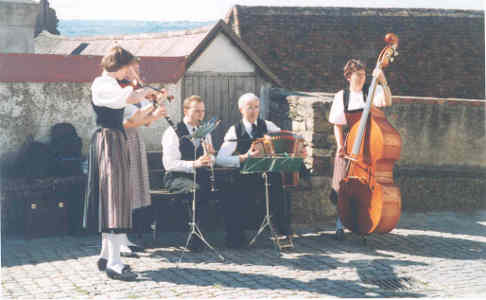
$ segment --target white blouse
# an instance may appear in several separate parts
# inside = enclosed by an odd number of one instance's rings
[[[151,104],[149,101],[144,99],[140,102],[141,106],[139,108],[137,105],[133,104],[129,104],[125,107],[124,114],[124,119],[125,121],[131,118],[138,110],[143,108],[146,106]]]
[[[97,106],[102,106],[114,109],[119,109],[123,108],[127,106],[127,99],[132,92],[134,87],[129,86],[122,88],[119,84],[116,79],[110,76],[104,71],[103,74],[95,79],[92,84],[91,88],[92,96],[93,103]]]
[[[347,124],[345,116],[344,109],[343,97],[344,91],[342,90],[336,93],[332,104],[329,116],[329,122],[336,125],[345,125]],[[364,95],[362,91],[356,92],[350,91],[350,97],[348,105],[348,110],[352,110],[361,109],[365,107]],[[383,88],[379,85],[377,85],[374,98],[372,103],[377,107],[382,107],[386,105],[384,92]]]

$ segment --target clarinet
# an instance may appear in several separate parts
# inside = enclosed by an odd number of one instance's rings
[[[209,170],[210,168],[209,182],[211,190],[211,192],[216,192],[217,190],[215,186],[216,185],[216,181],[213,164],[210,164]],[[209,144],[207,141],[207,137],[204,137],[201,142],[203,145],[204,155],[207,155],[208,151],[207,152],[207,148]]]

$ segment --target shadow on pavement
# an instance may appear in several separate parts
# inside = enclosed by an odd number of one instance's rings
[[[398,289],[396,290],[385,290],[378,286],[370,286],[370,284],[364,284],[358,281],[346,280],[334,280],[326,278],[319,278],[306,281],[302,281],[297,279],[258,274],[252,274],[228,271],[186,268],[169,268],[153,271],[149,271],[138,273],[143,277],[138,280],[151,280],[157,282],[167,282],[180,285],[199,286],[217,286],[231,288],[245,288],[250,289],[275,290],[279,289],[297,291],[302,291],[330,296],[343,297],[381,297],[385,296],[400,297],[422,297],[426,295],[420,293]]]

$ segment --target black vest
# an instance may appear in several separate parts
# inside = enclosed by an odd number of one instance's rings
[[[96,124],[100,127],[105,128],[118,129],[124,132],[123,121],[124,112],[124,108],[118,109],[114,109],[102,106],[96,106],[92,101],[91,103],[96,115]]]
[[[181,155],[181,160],[192,161],[194,160],[194,147],[193,143],[187,138],[183,138],[179,140],[180,143],[179,148]],[[190,134],[184,122],[179,122],[177,125],[176,135],[180,137],[185,136]],[[196,151],[196,159],[203,155],[204,154],[204,150],[201,144],[200,143]]]
[[[343,90],[344,91],[343,96],[344,111],[345,113],[352,112],[360,112],[364,109],[348,110],[348,108],[350,97],[349,84],[348,86],[347,84]],[[365,84],[362,89],[363,93],[364,101],[366,104],[368,91],[369,89],[369,85]]]
[[[250,137],[246,130],[242,120],[236,124],[235,127],[237,142],[237,150],[236,148],[237,153],[242,154],[246,153],[249,149],[251,145],[252,142]],[[266,122],[262,119],[258,119],[257,122],[257,134],[252,138],[258,138],[263,137],[263,135],[267,133],[267,129]]]

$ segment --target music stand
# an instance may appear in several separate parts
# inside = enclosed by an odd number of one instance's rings
[[[190,231],[186,240],[185,249],[187,250],[190,242],[194,235],[200,238],[201,241],[209,248],[215,252],[220,259],[224,261],[224,257],[211,245],[207,241],[204,237],[196,221],[196,186],[197,168],[194,168],[193,182],[192,195],[193,193],[192,206],[192,214],[191,219],[189,223]],[[188,136],[184,136],[181,138],[186,138],[190,140],[194,146],[194,160],[198,159],[197,158],[197,147],[196,143],[198,139],[201,144],[203,138],[208,134],[214,130],[220,121],[217,121],[213,118],[212,120],[206,123],[201,125],[194,133]],[[179,259],[179,263],[181,262],[184,255],[186,251],[184,251]]]
[[[274,246],[280,251],[283,248],[294,248],[294,244],[289,236],[289,244],[284,246],[280,243],[271,220],[272,217],[270,213],[269,194],[268,172],[294,172],[299,171],[303,163],[303,159],[299,157],[290,157],[286,155],[271,155],[273,156],[256,157],[252,157],[245,161],[245,163],[241,171],[242,174],[262,173],[263,179],[264,177],[266,214],[257,232],[248,245],[252,245],[256,240],[259,235],[263,232],[266,227],[269,227]]]

